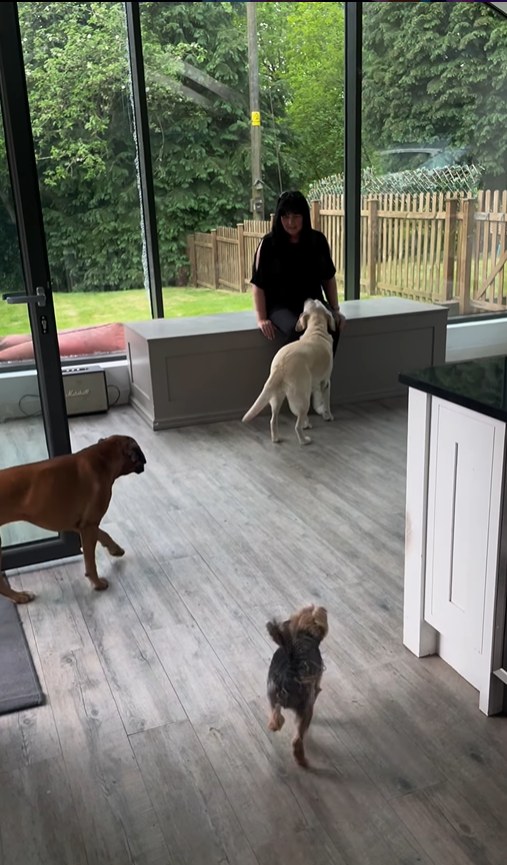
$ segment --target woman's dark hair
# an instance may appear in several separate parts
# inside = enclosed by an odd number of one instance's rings
[[[283,227],[281,221],[281,217],[290,214],[300,214],[303,218],[303,222],[301,236],[302,241],[309,238],[311,234],[311,225],[310,210],[308,202],[304,195],[300,192],[296,190],[291,190],[282,193],[278,199],[273,220],[273,224],[272,233],[275,243],[288,242],[288,236]]]

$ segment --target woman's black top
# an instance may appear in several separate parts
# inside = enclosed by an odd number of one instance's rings
[[[332,278],[336,272],[326,237],[322,232],[312,229],[309,237],[297,243],[283,242],[276,245],[272,233],[266,234],[261,243],[258,265],[256,267],[257,251],[254,260],[251,282],[263,290],[266,298],[266,311],[268,316],[276,308],[286,308],[299,315],[302,311],[306,298],[324,300],[322,282]]]

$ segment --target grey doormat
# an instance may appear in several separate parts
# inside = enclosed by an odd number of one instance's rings
[[[0,715],[40,705],[44,702],[44,698],[26,639],[23,627],[15,604],[0,595]]]

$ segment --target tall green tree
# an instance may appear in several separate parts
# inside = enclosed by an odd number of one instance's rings
[[[19,3],[19,9],[30,104],[53,281],[56,290],[126,288],[142,285],[143,277],[139,201],[123,3],[69,3]],[[186,233],[233,223],[249,216],[249,127],[246,25],[244,4],[144,3],[141,7],[143,42],[163,282],[170,284],[184,279]],[[15,235],[3,140],[0,144],[0,238],[13,239]],[[4,282],[9,283],[13,262],[4,255]]]
[[[51,271],[55,290],[91,289],[102,290],[142,285],[143,275],[138,193],[135,166],[135,146],[132,131],[124,16],[122,3],[18,3],[29,101]]]
[[[280,185],[300,186],[306,192],[314,179],[343,170],[344,28],[343,3],[278,3],[258,3],[258,27],[261,64],[261,88],[267,104],[268,122],[275,133],[280,167]]]
[[[284,185],[299,186],[306,192],[312,180],[343,170],[344,54],[344,23],[343,4],[337,2],[325,3],[274,2],[258,4],[259,36],[261,64],[261,84],[265,99],[269,99],[269,120],[276,133]]]
[[[55,290],[99,290],[138,287],[143,281],[139,199],[124,12],[122,3],[18,3],[32,121],[52,274]],[[234,224],[250,216],[250,143],[246,11],[244,3],[147,2],[140,5],[162,273],[165,285],[185,281],[186,233]],[[263,175],[268,213],[273,208],[280,189],[296,185],[306,189],[314,177],[340,169],[342,163],[343,17],[340,3],[289,3],[257,3],[260,41]],[[3,141],[0,136],[0,282],[10,288],[19,262]]]
[[[290,90],[290,100],[287,106],[287,119],[294,136],[295,147],[292,156],[298,161],[305,188],[315,179],[343,171],[344,141],[344,17],[342,4],[337,2],[292,3],[288,18],[287,43],[285,59],[286,67],[284,76]]]
[[[291,2],[264,2],[257,4],[257,31],[259,51],[260,95],[262,115],[263,163],[265,181],[265,199],[268,212],[273,212],[279,193],[285,189],[304,185],[303,171],[295,154],[295,134],[287,120],[287,107],[290,103],[292,94],[286,75],[287,70],[286,55],[288,36],[288,18],[295,3]],[[275,179],[270,183],[269,178]]]
[[[373,162],[379,149],[412,143],[427,144],[443,140],[452,146],[466,148],[469,160],[483,165],[492,181],[504,183],[507,160],[507,124],[504,108],[507,97],[507,23],[504,17],[485,4],[479,3],[372,3],[365,6],[364,25],[363,130],[366,162]]]

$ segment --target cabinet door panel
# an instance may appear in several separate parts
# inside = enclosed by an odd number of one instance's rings
[[[496,581],[504,428],[500,422],[434,398],[432,404],[429,468],[425,619],[440,632],[439,654],[476,687],[480,687],[485,667],[491,654],[491,639]]]

